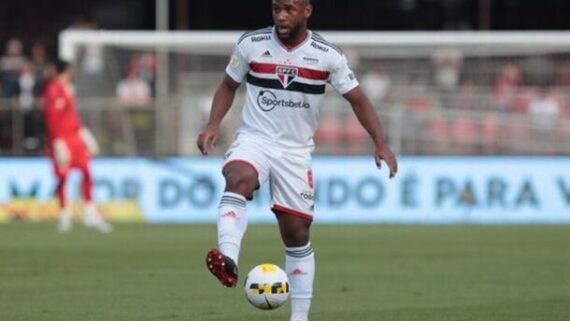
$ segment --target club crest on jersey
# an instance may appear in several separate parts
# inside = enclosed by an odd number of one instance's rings
[[[283,87],[286,88],[290,85],[297,76],[298,74],[298,69],[296,68],[283,66],[279,66],[276,68],[276,72],[279,80]]]

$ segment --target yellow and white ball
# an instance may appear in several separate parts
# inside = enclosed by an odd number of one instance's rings
[[[289,296],[289,281],[286,273],[276,265],[272,264],[262,264],[253,268],[248,274],[245,283],[245,290],[248,301],[255,307],[265,310],[269,310],[277,308],[285,303]]]

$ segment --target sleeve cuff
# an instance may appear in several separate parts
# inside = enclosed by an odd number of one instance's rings
[[[349,92],[359,86],[359,84],[358,82],[354,82],[345,87],[341,88],[338,90],[339,94],[343,95]],[[341,89],[343,90],[340,90]]]
[[[230,68],[226,68],[226,70],[225,71],[228,76],[238,83],[241,83],[243,79],[237,76]]]

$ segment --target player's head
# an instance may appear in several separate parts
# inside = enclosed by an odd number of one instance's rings
[[[307,28],[307,22],[311,15],[313,9],[310,0],[272,0],[272,8],[273,18],[277,33],[280,39],[285,41],[294,39]]]
[[[68,62],[64,60],[60,59],[56,59],[54,63],[55,68],[56,70],[57,76],[62,76],[67,77],[71,79],[73,75],[73,69],[72,65]]]

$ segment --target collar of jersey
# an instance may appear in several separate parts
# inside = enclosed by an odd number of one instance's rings
[[[276,32],[276,28],[274,25],[272,30],[275,41],[284,51],[288,52],[292,52],[302,47],[306,44],[308,43],[312,36],[312,32],[311,30],[307,30],[308,32],[307,37],[304,39],[305,40],[296,46],[290,49],[285,46],[280,40]]]

